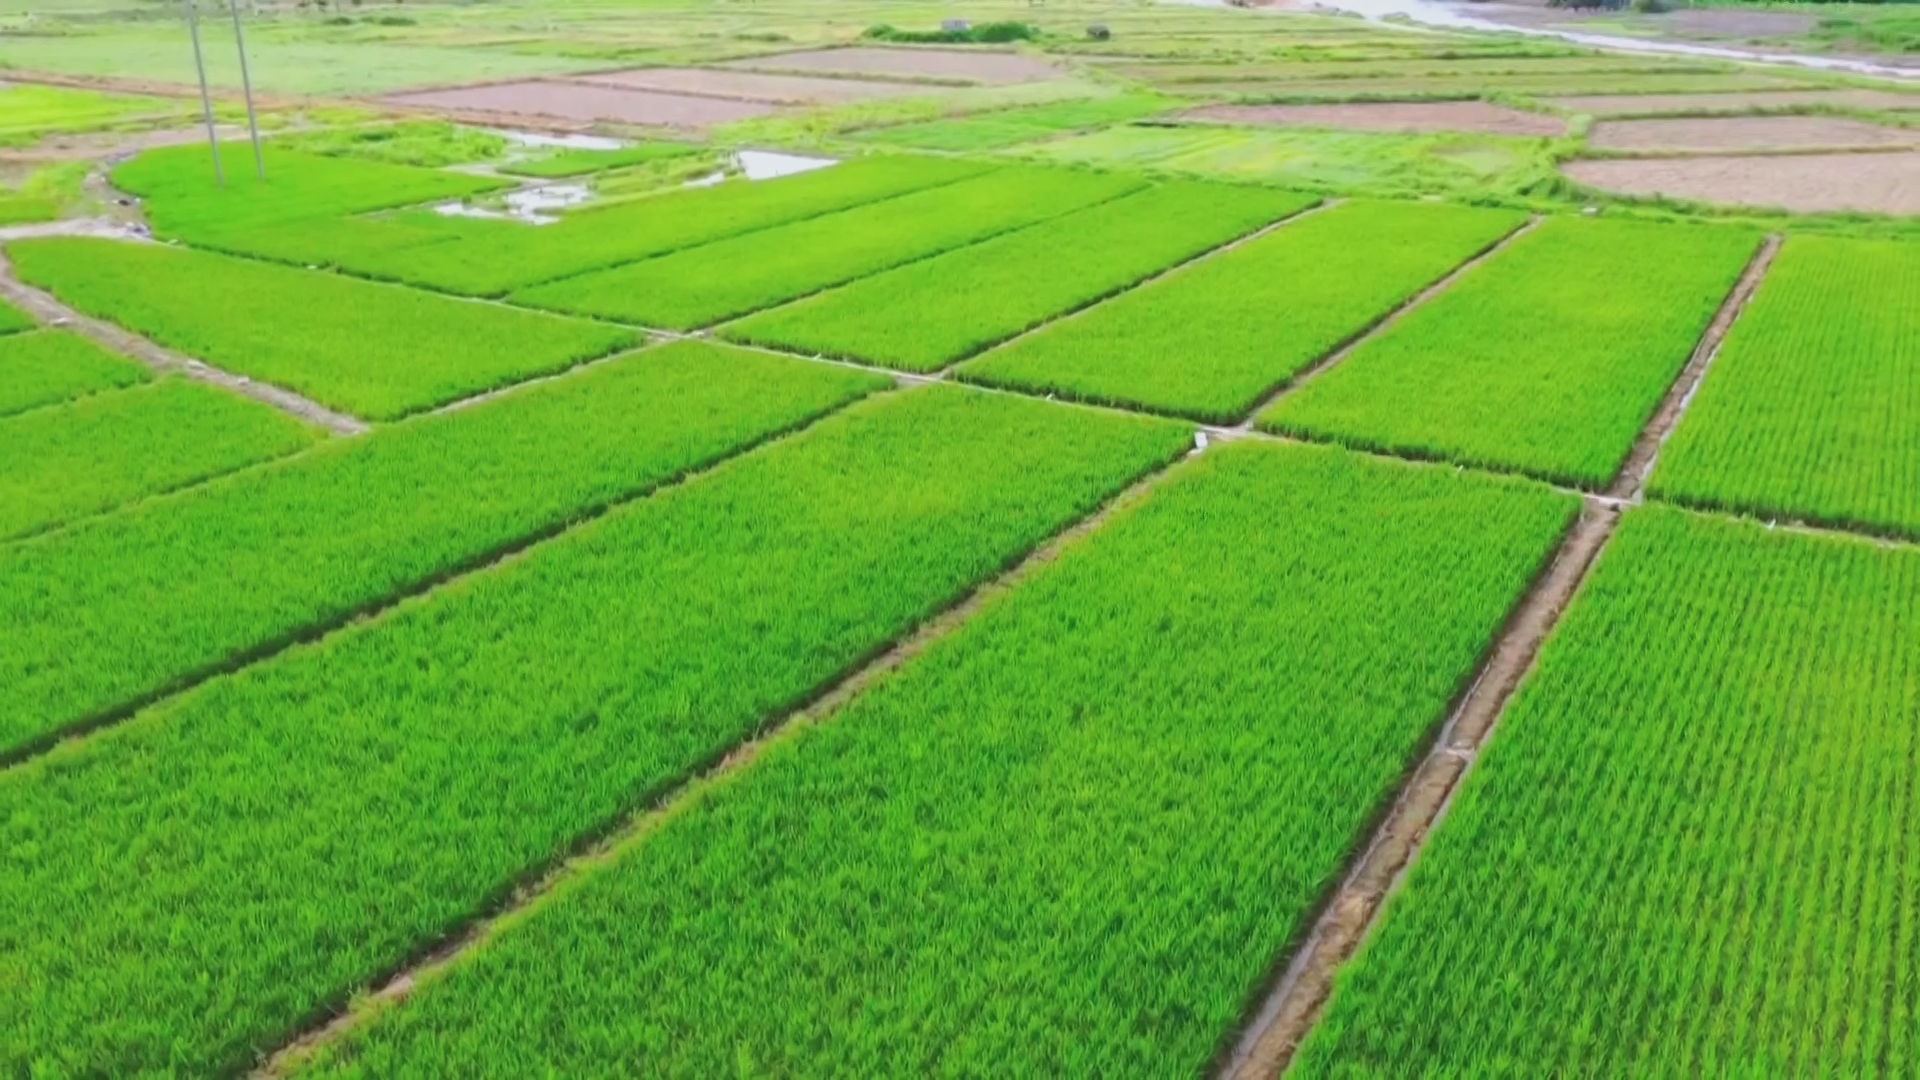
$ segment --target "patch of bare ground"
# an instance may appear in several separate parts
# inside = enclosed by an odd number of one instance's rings
[[[1761,110],[1802,108],[1810,106],[1846,107],[1872,109],[1920,109],[1920,94],[1860,89],[1644,95],[1634,94],[1591,95],[1549,98],[1547,103],[1570,112],[1601,117],[1643,116],[1670,114],[1738,113]]]
[[[452,112],[544,116],[579,122],[597,121],[702,131],[718,125],[774,113],[775,107],[766,103],[664,93],[561,81],[531,80],[478,86],[398,94],[384,99],[392,103]]]
[[[1445,102],[1367,102],[1289,105],[1213,105],[1183,112],[1185,118],[1254,125],[1327,127],[1354,130],[1409,133],[1462,132],[1528,137],[1551,137],[1565,134],[1565,120],[1477,101]]]
[[[1812,150],[1873,150],[1920,147],[1920,131],[1878,125],[1854,119],[1825,116],[1736,116],[1730,117],[1610,120],[1597,123],[1589,134],[1589,146],[1608,150],[1667,153],[1776,152],[1802,152]]]
[[[1581,511],[1551,560],[1507,620],[1479,672],[1446,719],[1429,752],[1412,773],[1271,991],[1251,1018],[1221,1073],[1230,1080],[1268,1080],[1281,1074],[1319,1016],[1340,967],[1357,951],[1429,834],[1443,818],[1454,794],[1566,608],[1570,605],[1617,524],[1622,508],[1638,497],[1663,442],[1684,413],[1728,330],[1750,299],[1779,245],[1778,236],[1767,238],[1723,302],[1604,495],[1584,495]]]
[[[868,76],[916,81],[941,81],[987,84],[1009,84],[1058,78],[1060,71],[1053,64],[1037,57],[1011,52],[926,48],[848,47],[799,51],[734,60],[715,65],[720,68],[774,72],[816,73],[846,76]]]
[[[1881,153],[1686,157],[1657,159],[1583,160],[1564,164],[1561,171],[1579,183],[1615,194],[1645,197],[1657,196],[1715,204],[1785,209],[1796,212],[1863,212],[1896,215],[1920,214],[1920,152],[1885,152]]]
[[[839,104],[923,94],[929,90],[911,83],[692,68],[652,68],[574,76],[566,81],[679,94],[794,105]]]

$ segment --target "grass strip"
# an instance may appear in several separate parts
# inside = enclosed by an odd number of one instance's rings
[[[51,238],[16,242],[7,247],[21,279],[51,291],[65,303],[219,367],[286,387],[331,407],[369,419],[390,420],[456,399],[610,354],[640,340],[631,330],[456,300],[432,294],[200,251],[86,238]]]
[[[528,542],[887,385],[876,376],[702,343],[684,343],[634,354],[450,414],[422,417],[72,529],[0,553],[0,758],[76,726],[119,715],[184,683],[241,662]]]
[[[986,171],[984,164],[914,157],[870,158],[771,181],[731,181],[707,188],[674,191],[614,205],[569,213],[557,224],[536,226],[507,221],[467,221],[447,226],[458,219],[413,215],[408,224],[413,234],[400,241],[384,233],[385,220],[359,221],[353,248],[335,243],[331,250],[333,264],[348,272],[468,295],[498,297],[518,288],[597,270],[952,183]],[[306,248],[312,229],[262,238],[261,244],[284,247],[282,259]]]
[[[1193,257],[1312,204],[1315,198],[1276,190],[1172,182],[908,265],[748,318],[721,331],[733,339],[921,371],[939,369],[1050,319],[1126,288],[1172,264]]]
[[[1650,493],[1694,505],[1920,536],[1920,245],[1804,236],[1787,240],[1751,302],[1728,336],[1688,412],[1662,453]]]
[[[1072,131],[1135,120],[1181,106],[1180,100],[1152,94],[1124,94],[1106,98],[1053,103],[895,126],[861,132],[854,136],[863,142],[914,149],[965,152],[1000,149]]]
[[[677,330],[695,329],[1102,202],[1146,186],[1135,178],[1017,167],[1001,169],[962,182],[701,246],[666,256],[515,292],[515,302]]]
[[[102,394],[0,420],[0,494],[0,541],[21,537],[134,501],[298,451],[325,437],[324,432],[259,403],[189,379],[167,379],[148,385]]]
[[[958,374],[968,381],[1131,407],[1142,407],[1220,423],[1235,421],[1288,380],[1385,316],[1461,263],[1490,247],[1525,221],[1518,212],[1419,203],[1348,203],[1305,219],[968,363]]]
[[[1367,448],[1513,470],[1590,488],[1604,487],[1620,465],[1759,245],[1759,235],[1744,228],[1556,218],[1542,224],[1260,416],[1261,428]]]
[[[566,149],[541,157],[505,163],[498,167],[498,171],[515,175],[539,178],[570,178],[610,169],[704,153],[708,149],[704,145],[661,141],[642,143],[610,150]]]
[[[86,338],[60,329],[0,336],[0,418],[104,391],[132,386],[149,380],[151,376],[146,366],[113,354]]]
[[[715,759],[770,717],[804,700],[1149,469],[1179,456],[1192,434],[1176,425],[934,386],[857,405],[793,438],[650,499],[627,505],[499,567],[314,644],[202,686],[127,723],[0,774],[0,836],[11,861],[0,887],[0,985],[32,990],[0,996],[0,1060],[14,1073],[32,1066],[85,1074],[229,1071],[510,894],[512,887],[668,784]]]
[[[1366,460],[1339,449],[1242,443],[1209,452],[831,720],[781,744],[665,821],[608,865],[519,918],[346,1043],[322,1075],[583,1076],[607,1060],[645,1060],[654,1075],[774,1075],[1198,1076],[1394,787],[1576,509],[1576,501],[1523,481]]]
[[[1304,1044],[1289,1076],[1904,1076],[1919,1070],[1920,836],[1913,778],[1920,765],[1920,551],[1765,530],[1755,525],[1650,508],[1630,511],[1471,774],[1367,946],[1341,977],[1320,1026]]]

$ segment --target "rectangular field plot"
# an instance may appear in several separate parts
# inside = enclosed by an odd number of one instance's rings
[[[516,882],[793,706],[1191,442],[1185,427],[935,386],[876,399],[656,497],[627,505],[493,570],[163,704],[122,725],[0,773],[0,827],[10,862],[0,881],[0,932],[9,982],[36,992],[0,995],[4,1065],[103,1074],[238,1072],[270,1045],[504,897]]]
[[[9,540],[302,449],[325,434],[254,400],[178,377],[0,419],[0,540]]]
[[[1093,302],[1184,259],[1190,258],[1312,204],[1313,197],[1272,190],[1174,182],[901,267],[750,318],[721,331],[733,339],[921,371],[944,367],[1055,316]]]
[[[152,377],[144,365],[115,355],[80,335],[58,330],[0,335],[0,417],[148,381]]]
[[[1524,236],[1262,415],[1262,428],[1357,446],[1519,471],[1595,489],[1612,478],[1757,248],[1759,236],[1744,229],[1555,218]]]
[[[997,170],[970,180],[723,241],[661,257],[515,292],[513,300],[533,306],[677,330],[694,329],[1117,197],[1146,186],[1143,180],[1018,167]]]
[[[640,337],[626,329],[458,300],[403,288],[185,249],[80,238],[19,241],[7,247],[20,277],[88,314],[112,321],[168,347],[221,368],[288,388],[336,409],[374,420],[388,420],[533,376],[551,373],[634,344]]]
[[[1655,495],[1698,505],[1920,536],[1920,245],[1808,237],[1787,240],[1746,311],[1738,319],[1685,418],[1664,449],[1648,490]]]
[[[0,745],[0,759],[90,722],[113,717],[193,679],[234,665],[517,547],[887,385],[877,376],[700,343],[685,343],[629,356],[451,414],[422,417],[308,453],[0,553]]]
[[[1229,422],[1243,415],[1278,386],[1522,224],[1525,216],[1516,212],[1398,203],[1349,203],[1308,217],[989,354],[962,367],[960,376],[969,381],[1100,402],[1136,406],[1217,422]]]
[[[1633,1076],[1910,1076],[1920,1070],[1920,940],[1920,809],[1914,782],[1920,745],[1920,550],[1768,531],[1753,525],[1653,508],[1632,511],[1554,636],[1367,946],[1339,981],[1319,1029],[1306,1041],[1289,1077],[1550,1075]]]
[[[397,245],[381,232],[392,223],[384,219],[360,221],[362,250],[335,250],[333,264],[349,272],[468,295],[498,297],[518,288],[594,271],[960,181],[987,171],[984,164],[924,158],[893,157],[851,162],[790,177],[760,182],[731,181],[707,188],[659,194],[630,202],[568,214],[558,223],[539,227],[513,222],[471,220],[455,228],[443,223],[453,219],[409,220],[411,230],[428,235]],[[305,235],[287,238],[290,250],[307,250],[315,241]],[[432,241],[437,232],[446,242]]]
[[[1243,444],[1212,450],[838,715],[780,745],[570,890],[515,923],[345,1044],[327,1075],[584,1075],[605,1060],[644,1060],[661,1075],[716,1076],[743,1059],[768,1076],[1199,1076],[1355,844],[1571,517],[1576,502],[1527,483],[1361,459],[1342,450]]]

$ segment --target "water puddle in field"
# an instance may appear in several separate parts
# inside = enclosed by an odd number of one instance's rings
[[[525,188],[506,193],[503,197],[504,209],[475,206],[462,202],[436,204],[433,211],[446,216],[486,218],[512,220],[534,225],[553,224],[561,219],[549,212],[580,205],[591,197],[591,189],[583,184],[551,184]]]
[[[685,187],[708,187],[716,185],[735,175],[741,176],[750,181],[759,181],[795,175],[833,166],[839,163],[838,159],[796,155],[769,151],[743,150],[733,154],[726,168],[687,182]]]

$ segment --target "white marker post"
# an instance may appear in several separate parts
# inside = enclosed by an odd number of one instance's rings
[[[185,10],[198,74],[203,113],[213,159],[216,183],[224,187],[224,179],[201,47],[197,26],[197,17],[193,0],[185,0]]]

